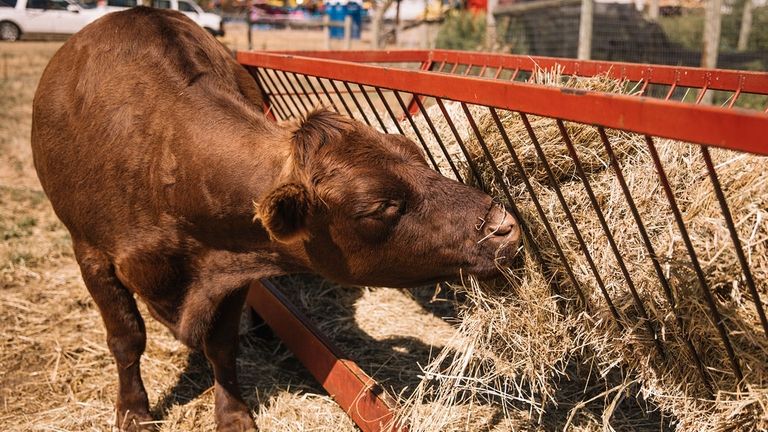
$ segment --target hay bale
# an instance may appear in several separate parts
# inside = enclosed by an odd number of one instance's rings
[[[659,356],[602,228],[554,120],[530,116],[530,121],[563,195],[620,318],[617,325],[519,115],[500,110],[499,117],[554,231],[583,293],[584,303],[567,274],[487,108],[469,107],[482,136],[538,246],[543,263],[535,261],[531,244],[526,244],[517,269],[508,270],[504,283],[484,284],[471,281],[456,289],[466,292],[467,300],[460,308],[459,337],[423,369],[424,379],[404,406],[401,418],[414,431],[449,430],[455,422],[455,405],[484,401],[511,407],[523,402],[531,407],[531,419],[542,425],[553,403],[561,403],[563,382],[571,378],[566,368],[576,360],[595,369],[591,373],[605,378],[617,372],[621,379],[611,381],[598,396],[614,402],[630,394],[645,398],[673,417],[673,426],[681,430],[751,430],[768,428],[768,340],[762,329],[710,182],[698,146],[661,139],[655,142],[677,202],[745,375],[745,387],[739,391],[727,355],[710,314],[643,137],[619,131],[606,131],[670,287],[685,328],[680,328],[655,271],[596,128],[586,125],[565,123],[587,177],[655,331],[666,349],[666,360]],[[768,158],[714,149],[711,153],[765,308],[768,297],[768,199]],[[469,136],[464,140],[481,173],[484,188],[498,199],[505,198],[477,139]],[[589,89],[623,91],[626,84],[603,77],[569,80],[566,85]],[[705,374],[718,392],[711,398],[685,343],[688,336],[707,367]],[[622,420],[611,417],[616,404],[607,402],[601,419],[606,428]],[[563,82],[557,72],[533,74],[536,79],[550,84]],[[588,396],[583,393],[574,405],[574,415]],[[471,411],[462,420],[471,421]]]

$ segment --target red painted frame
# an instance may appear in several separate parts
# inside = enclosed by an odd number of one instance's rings
[[[768,73],[763,73],[635,64],[437,50],[425,51],[404,50],[400,51],[277,52],[269,53],[239,52],[236,59],[253,73],[259,67],[413,93],[414,97],[407,107],[412,114],[417,111],[416,97],[431,96],[574,121],[696,143],[768,155],[768,115],[758,112],[698,105],[641,97],[578,91],[510,81],[454,75],[447,73],[430,71],[435,64],[458,64],[497,69],[496,78],[503,70],[513,70],[513,78],[520,72],[560,65],[566,75],[589,76],[605,73],[613,77],[652,84],[747,93],[768,94]],[[345,358],[281,293],[273,282],[253,283],[248,296],[248,302],[364,432],[377,432],[386,429],[394,418],[392,398],[353,362]],[[419,70],[369,65],[364,63],[419,63]]]
[[[273,52],[277,54],[286,54],[331,60],[365,63],[418,63],[471,65],[489,68],[502,68],[507,70],[532,71],[537,67],[548,69],[558,65],[563,68],[563,75],[592,76],[605,73],[614,78],[635,81],[647,81],[651,84],[671,85],[675,84],[679,87],[708,88],[712,90],[737,91],[744,93],[768,94],[768,73],[758,72],[673,66],[601,61],[587,61],[563,58],[487,53],[445,50],[393,50],[389,51],[315,51]]]
[[[689,104],[643,97],[599,93],[531,84],[370,65],[344,61],[304,57],[286,54],[247,52],[239,52],[236,59],[246,67],[273,69],[412,93],[417,95],[430,96],[505,109],[610,128],[764,155],[768,155],[768,116],[759,112]]]

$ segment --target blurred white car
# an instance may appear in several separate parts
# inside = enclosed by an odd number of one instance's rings
[[[14,41],[21,38],[48,37],[74,34],[91,22],[108,13],[125,9],[142,4],[141,0],[107,0],[99,6],[93,7],[84,6],[73,0],[0,0],[0,40]],[[224,32],[221,17],[215,14],[204,12],[194,1],[184,0],[154,0],[154,7],[177,10],[185,14],[199,25],[214,35],[223,36]]]
[[[224,30],[221,16],[212,13],[204,12],[194,1],[186,0],[153,0],[152,6],[157,8],[177,10],[185,14],[199,25],[215,36],[224,36]]]
[[[72,0],[0,0],[0,40],[17,40],[23,37],[61,35],[74,34],[86,25],[108,12],[103,8],[85,9]]]

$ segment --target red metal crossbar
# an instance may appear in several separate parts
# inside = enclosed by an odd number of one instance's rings
[[[474,104],[478,104],[544,116],[684,141],[768,155],[768,116],[759,113],[708,106],[686,105],[675,102],[630,96],[592,92],[524,83],[512,82],[368,65],[350,62],[271,53],[239,52],[236,59],[245,66],[275,69],[288,72],[310,74],[317,77],[351,82]]]
[[[273,53],[361,63],[417,63],[473,65],[490,69],[502,68],[506,70],[530,72],[538,68],[549,69],[557,66],[562,67],[562,74],[586,77],[604,74],[616,79],[624,79],[632,81],[647,81],[651,84],[672,85],[679,87],[704,88],[735,92],[739,90],[743,93],[768,94],[768,74],[758,72],[644,64],[601,61],[588,61],[563,58],[444,50],[393,50],[391,51],[311,51],[275,52]]]
[[[268,280],[252,283],[247,302],[270,327],[283,342],[308,369],[329,394],[345,411],[364,432],[378,432],[389,426],[393,419],[392,407],[396,404],[378,383],[359,368],[356,363],[345,358],[290,302],[280,291],[276,284]],[[405,429],[394,429],[393,432],[405,432]]]

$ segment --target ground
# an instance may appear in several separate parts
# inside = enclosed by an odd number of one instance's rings
[[[0,245],[0,428],[4,431],[110,431],[114,416],[113,405],[117,387],[115,366],[105,343],[105,333],[97,310],[82,282],[67,231],[57,219],[38,182],[33,165],[29,140],[33,94],[44,67],[62,42],[0,43]],[[291,295],[300,305],[315,312],[334,310],[321,326],[359,360],[364,369],[398,391],[419,381],[417,363],[426,364],[437,339],[449,338],[453,328],[440,318],[446,307],[430,304],[431,291],[417,291],[415,295],[401,290],[349,288],[341,289],[321,281],[303,282]],[[252,330],[243,338],[238,366],[243,393],[262,431],[355,431],[356,427],[277,339]],[[166,329],[147,315],[148,346],[141,365],[152,409],[162,431],[214,431],[212,377],[205,360],[176,341]],[[308,32],[282,31],[272,33],[256,32],[257,48],[280,49],[321,49],[322,40]],[[244,34],[235,25],[223,42],[234,48],[244,49]]]

